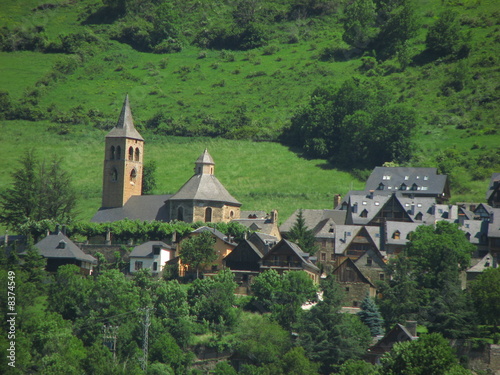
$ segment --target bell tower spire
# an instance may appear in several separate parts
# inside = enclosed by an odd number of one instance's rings
[[[141,195],[142,191],[143,160],[144,140],[135,128],[130,107],[128,95],[126,95],[118,121],[115,127],[106,135],[105,146],[102,205],[103,208],[122,207],[132,195]]]

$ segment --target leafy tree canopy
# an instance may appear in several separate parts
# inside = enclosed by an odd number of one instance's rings
[[[287,142],[299,146],[309,155],[322,158],[328,158],[333,165],[342,168],[361,166],[365,168],[383,164],[392,161],[400,163],[408,161],[412,154],[413,147],[411,139],[413,131],[417,123],[415,112],[403,105],[394,103],[389,91],[375,82],[361,81],[357,79],[351,79],[346,81],[338,88],[329,87],[316,89],[312,94],[308,105],[299,110],[292,118],[290,127],[284,132],[284,137]]]
[[[183,241],[182,242],[179,255],[183,263],[188,265],[197,272],[197,277],[201,268],[216,260],[217,256],[213,246],[215,245],[215,239],[209,231],[204,231]]]

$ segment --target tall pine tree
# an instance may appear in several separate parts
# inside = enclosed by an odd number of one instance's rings
[[[288,237],[288,239],[298,244],[303,251],[308,253],[312,255],[317,251],[314,234],[312,230],[308,228],[305,222],[302,209],[300,209],[298,213],[296,221],[290,230]]]
[[[373,299],[368,296],[367,295],[361,304],[361,311],[357,313],[357,314],[361,320],[370,330],[371,335],[374,336],[382,335],[384,332],[383,325],[384,327],[384,320],[381,315],[379,310]]]

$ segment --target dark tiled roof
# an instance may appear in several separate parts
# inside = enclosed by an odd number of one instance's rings
[[[344,224],[346,216],[346,211],[338,210],[322,209],[303,209],[302,214],[305,221],[305,225],[312,230],[318,226],[321,222],[327,219],[331,219],[337,224]],[[280,232],[284,233],[288,233],[291,229],[295,223],[300,210],[296,210],[280,227]]]
[[[130,257],[152,257],[153,255],[153,247],[155,246],[159,246],[163,249],[168,250],[173,250],[175,249],[161,241],[149,241],[147,242],[142,244],[135,247],[134,248],[130,254]]]
[[[85,253],[66,236],[63,233],[59,232],[58,233],[50,234],[35,245],[39,250],[41,255],[46,258],[56,258],[73,259],[93,263],[97,263],[96,259],[90,255]]]
[[[165,203],[172,195],[145,195],[143,196],[133,196],[127,201],[123,207],[113,208],[101,208],[94,216],[91,220],[93,222],[112,222],[125,219],[148,221],[156,220],[163,221],[169,221],[169,216],[166,208]]]
[[[180,190],[169,199],[172,200],[198,200],[222,202],[238,206],[242,204],[233,197],[231,195],[214,175],[206,174],[195,174],[179,189]]]
[[[240,219],[265,219],[267,215],[267,212],[265,211],[243,211],[243,209],[240,213]]]
[[[400,167],[375,167],[368,179],[366,183],[365,190],[367,191],[380,189],[382,183],[384,191],[403,191],[406,193],[432,195],[437,196],[446,193],[447,175],[437,175],[437,168],[422,168]],[[406,186],[406,190],[402,190],[402,186]],[[415,185],[415,190],[410,189]]]
[[[225,234],[217,230],[217,229],[206,226],[202,226],[191,232],[192,233],[196,233],[209,232],[221,240],[231,245],[237,245],[234,241],[230,240]]]
[[[287,240],[283,239],[277,244],[264,256],[263,260],[269,258],[272,254],[274,252],[279,249],[283,246],[285,246],[292,250],[299,259],[302,264],[303,268],[305,268],[317,273],[321,272],[318,267],[312,263],[308,254],[302,251],[302,249],[296,244]]]
[[[134,125],[129,103],[128,94],[125,99],[119,119],[115,128],[112,129],[106,136],[107,138],[111,137],[126,138],[130,138],[140,140],[144,140],[137,130],[136,130]]]

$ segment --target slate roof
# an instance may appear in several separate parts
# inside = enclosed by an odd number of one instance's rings
[[[383,190],[396,191],[400,190],[406,193],[431,195],[440,197],[443,193],[447,193],[447,175],[437,175],[437,168],[423,168],[401,167],[375,167],[366,182],[365,191],[380,189],[383,184]],[[406,186],[406,190],[401,190],[401,186]],[[415,190],[410,189],[415,185]]]
[[[153,257],[153,247],[155,246],[159,246],[163,249],[168,250],[175,250],[174,248],[161,241],[149,241],[135,247],[134,248],[130,254],[130,257]]]
[[[111,137],[116,138],[129,138],[144,141],[144,140],[137,130],[135,128],[131,111],[129,101],[128,95],[126,95],[122,108],[120,116],[116,125],[106,136],[107,139]]]
[[[92,256],[83,252],[83,251],[66,236],[60,232],[50,234],[40,241],[35,246],[38,248],[41,255],[46,258],[74,259],[91,263],[96,264],[97,260]]]
[[[346,216],[346,211],[325,209],[324,210],[316,209],[303,209],[302,214],[305,221],[305,225],[311,230],[315,228],[322,222],[327,219],[331,219],[337,224],[344,224]],[[300,210],[296,210],[280,227],[280,232],[284,233],[288,233],[295,223]]]
[[[274,236],[259,232],[254,232],[248,237],[248,241],[249,241],[256,246],[259,250],[264,255],[268,253],[270,248],[271,248],[279,242],[278,238]]]
[[[91,220],[91,222],[112,222],[125,219],[148,221],[156,220],[161,221],[169,221],[170,219],[165,203],[172,195],[144,195],[142,196],[131,196],[130,198],[123,207],[111,208],[101,208],[94,216]]]
[[[385,240],[386,244],[391,245],[405,245],[409,241],[408,237],[410,233],[415,231],[422,223],[397,222],[391,221],[387,221],[385,224],[385,230],[386,236]],[[400,231],[400,235],[399,239],[393,238],[393,236],[396,231]]]
[[[349,245],[363,227],[364,226],[352,225],[340,225],[336,227],[335,246],[335,254],[344,254],[344,253]]]
[[[272,222],[272,220],[268,218],[262,219],[245,219],[239,218],[241,219],[235,219],[230,222],[236,222],[250,229],[250,230],[263,233],[268,234],[272,233],[273,229],[274,229],[276,224]]]
[[[195,174],[180,188],[178,192],[171,197],[170,200],[197,200],[221,202],[227,203],[236,206],[241,206],[241,203],[232,196],[214,175],[206,174]]]
[[[459,228],[466,233],[470,235],[469,242],[476,245],[486,244],[486,240],[488,232],[488,222],[483,220],[464,220],[462,224]]]
[[[486,195],[486,199],[488,202],[490,198],[493,193],[494,193],[495,189],[495,185],[497,184],[496,188],[498,189],[498,185],[500,182],[500,173],[493,173],[491,178],[490,181],[488,189]]]
[[[238,244],[228,238],[224,233],[223,233],[214,228],[213,228],[206,226],[202,226],[191,232],[192,233],[198,233],[207,232],[207,231],[211,233],[221,240],[231,245],[237,246],[236,245]]]
[[[204,151],[195,162],[197,164],[208,164],[215,165],[213,158],[212,158],[207,149],[204,150]]]

